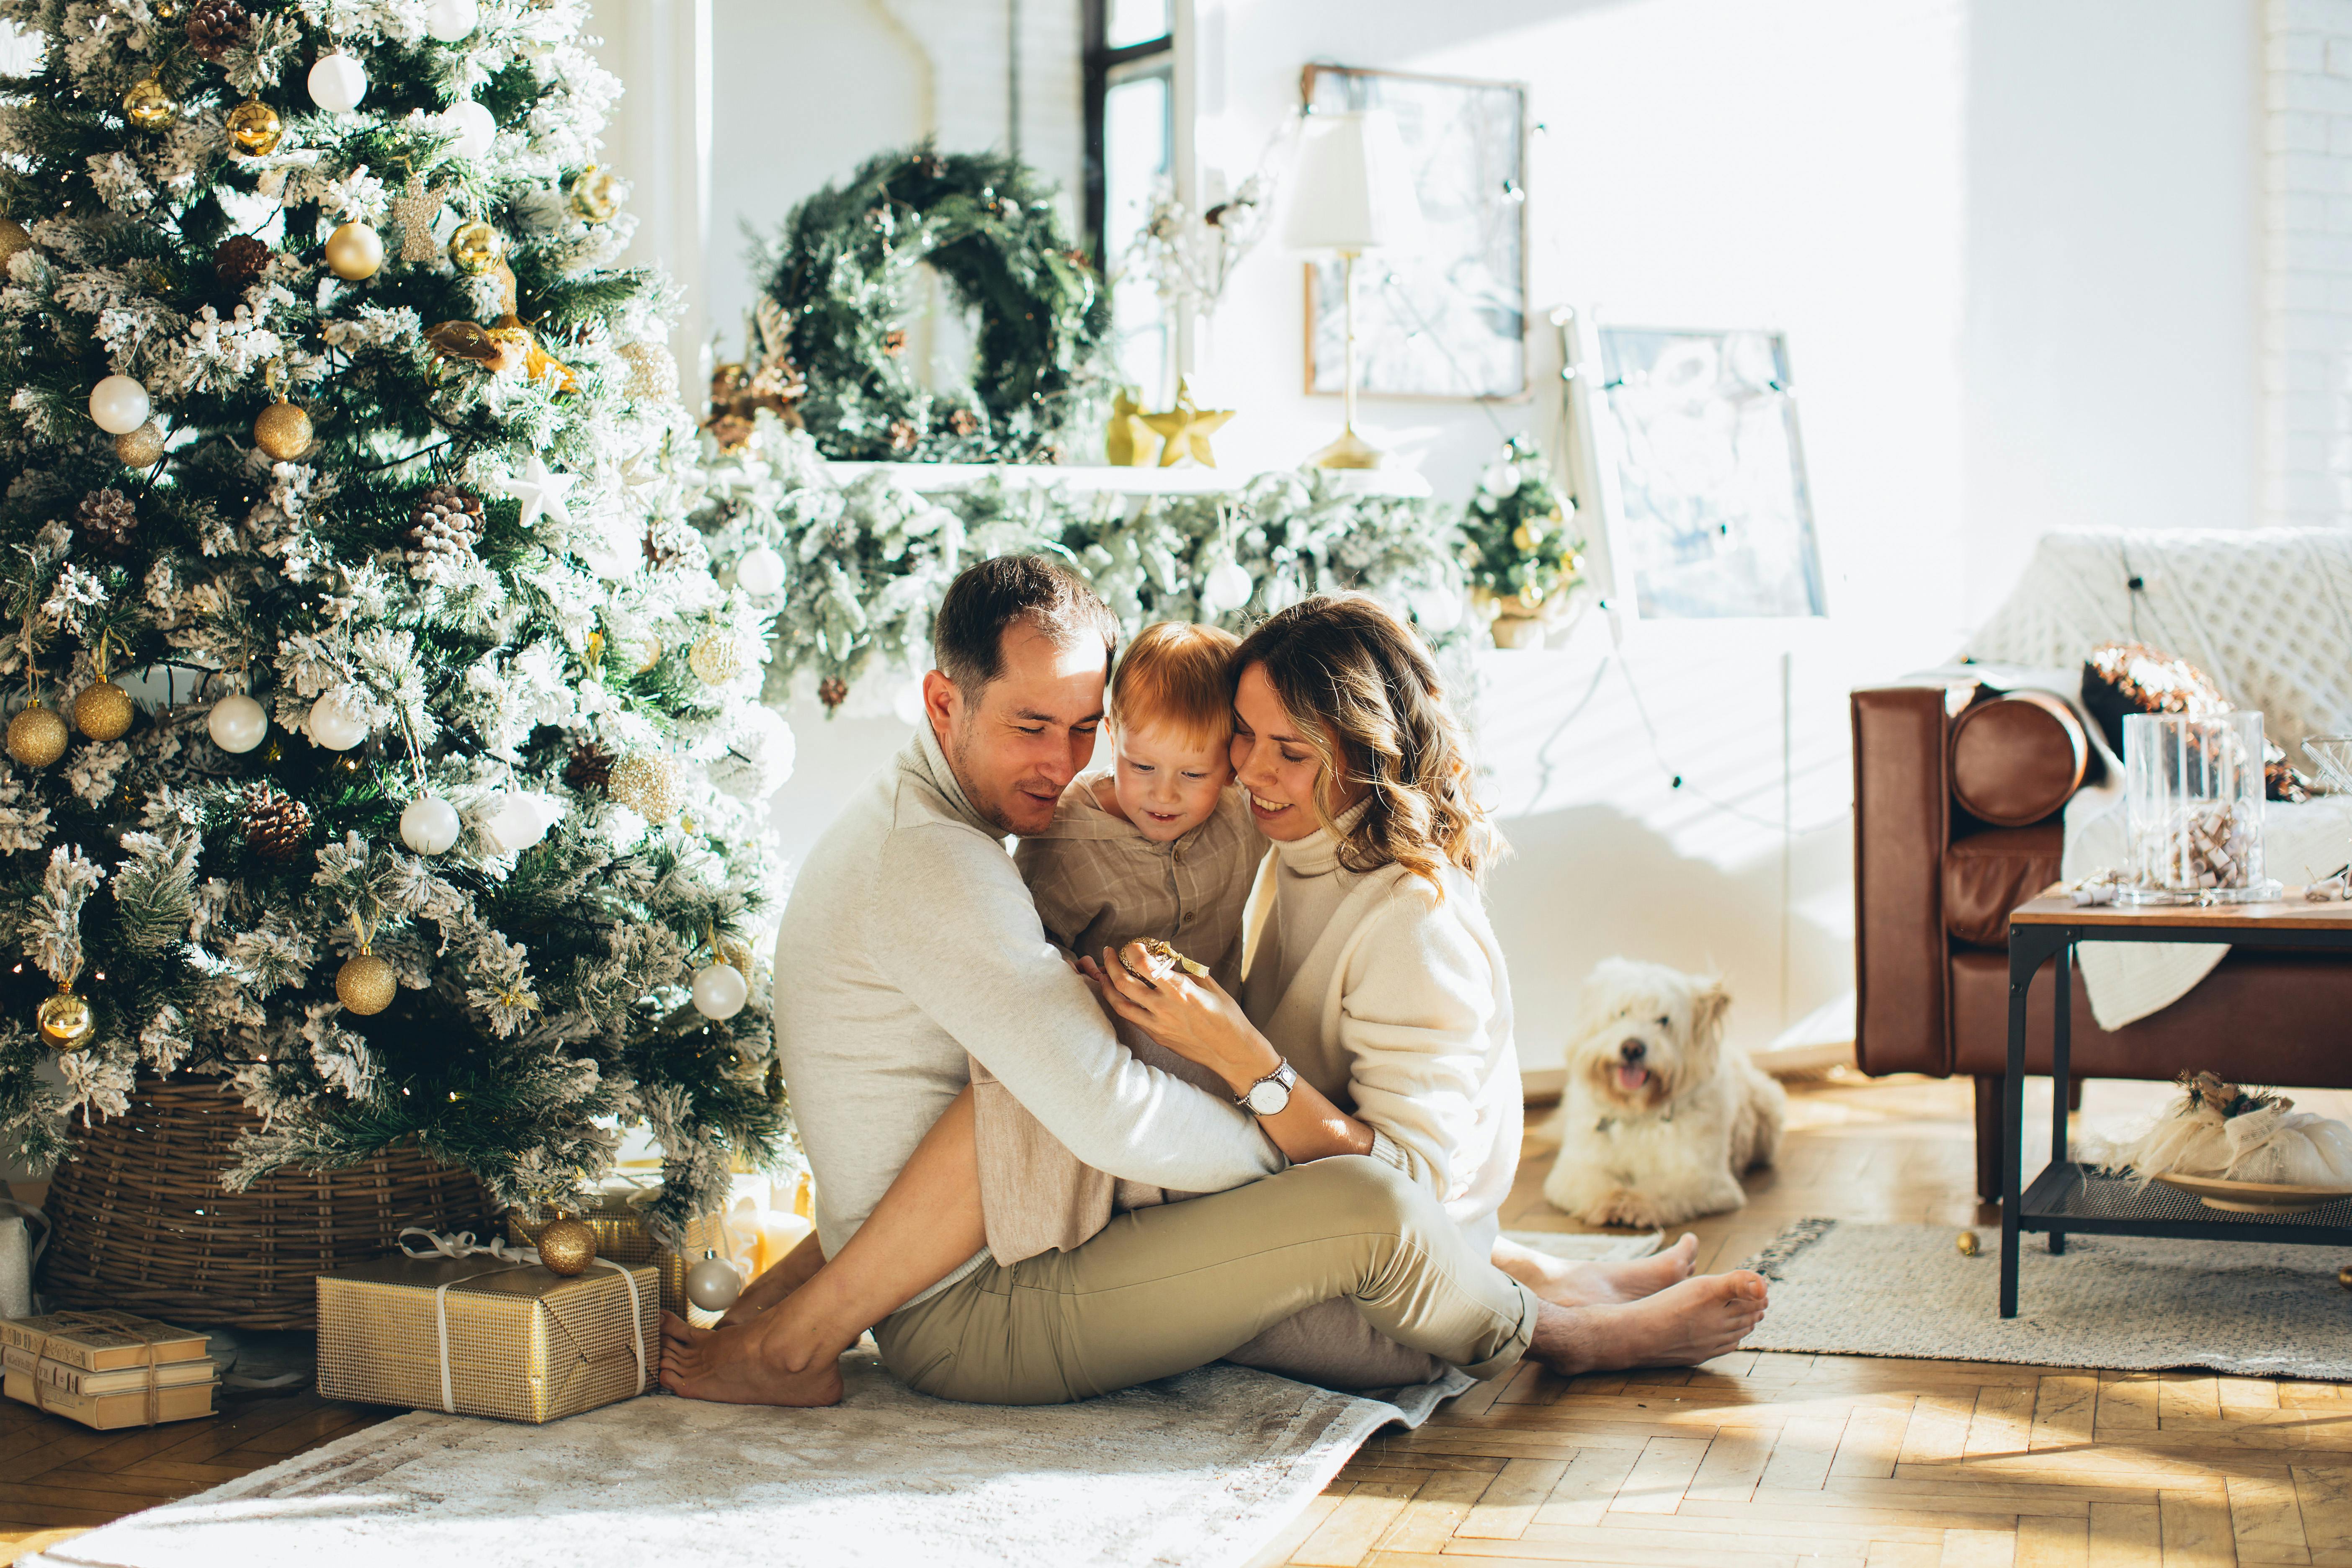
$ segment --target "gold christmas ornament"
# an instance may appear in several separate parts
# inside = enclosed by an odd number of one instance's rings
[[[339,1001],[347,1011],[362,1016],[371,1016],[383,1012],[393,1001],[396,992],[396,974],[392,965],[382,958],[362,950],[346,960],[336,973],[335,986]]]
[[[8,217],[0,217],[0,268],[4,267],[17,253],[31,247],[33,242],[28,230],[17,220]]]
[[[273,458],[281,461],[294,461],[309,451],[313,440],[313,426],[307,413],[282,398],[266,407],[256,418],[253,434],[256,444]]]
[[[487,273],[500,258],[504,247],[499,232],[485,221],[475,220],[460,226],[452,236],[446,248],[453,263],[463,273],[478,276]]]
[[[126,466],[140,468],[151,467],[163,458],[165,437],[160,426],[152,420],[134,430],[117,437],[113,445],[118,459]]]
[[[131,125],[143,130],[158,130],[169,125],[177,118],[178,105],[152,77],[140,79],[127,90],[121,101],[122,113]]]
[[[385,253],[383,240],[373,228],[363,223],[355,221],[343,223],[331,233],[324,247],[324,256],[330,268],[340,278],[352,282],[372,278],[382,267]]]
[[[37,1024],[43,1041],[59,1053],[78,1049],[89,1040],[95,1029],[95,1015],[87,1001],[72,993],[68,984],[61,985],[58,994],[45,999],[37,1011]]]
[[[1106,457],[1111,466],[1150,466],[1159,448],[1159,439],[1143,423],[1143,407],[1136,388],[1123,385],[1114,392],[1110,419],[1106,439]]]
[[[1979,1250],[1979,1239],[1973,1230],[1963,1230],[1958,1235],[1956,1241],[1958,1252],[1964,1257],[1976,1257]]]
[[[577,177],[572,186],[570,200],[573,211],[583,219],[594,223],[609,221],[619,210],[622,198],[622,182],[610,171],[592,164]]]
[[[57,712],[42,705],[37,699],[18,712],[8,724],[5,746],[12,759],[26,766],[37,769],[54,764],[64,753],[69,738],[65,721]]]
[[[130,729],[136,712],[127,689],[110,680],[102,679],[85,689],[75,700],[73,710],[75,727],[91,741],[110,742],[119,738]]]
[[[669,399],[677,396],[680,379],[677,360],[667,345],[656,341],[646,340],[625,344],[618,353],[628,367],[623,389],[627,397],[643,400]]]
[[[582,1219],[565,1217],[553,1220],[541,1230],[535,1243],[543,1266],[557,1274],[568,1277],[581,1274],[596,1258],[596,1237],[594,1229]]]
[[[2352,1290],[2352,1263],[2339,1267],[2337,1277],[2339,1286]]]
[[[652,822],[667,822],[676,816],[680,805],[677,766],[669,758],[655,752],[635,752],[614,763],[607,784],[607,797],[634,810]]]
[[[732,635],[725,630],[714,629],[704,634],[694,643],[689,652],[688,663],[695,674],[708,685],[722,685],[735,679],[744,668],[741,651]]]
[[[1234,416],[1234,411],[1215,411],[1198,408],[1186,381],[1181,378],[1174,406],[1168,412],[1139,416],[1140,422],[1161,439],[1162,446],[1158,467],[1171,466],[1189,455],[1202,466],[1214,468],[1215,461],[1210,440],[1211,436]]]
[[[229,110],[225,122],[236,154],[247,157],[265,156],[275,151],[281,140],[283,130],[281,119],[275,109],[257,99],[248,99]]]

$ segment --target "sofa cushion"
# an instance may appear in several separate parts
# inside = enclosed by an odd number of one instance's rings
[[[1955,720],[1951,742],[1952,786],[1956,800],[1970,814],[1999,827],[2023,827],[2060,810],[2083,782],[2091,754],[2083,724],[2064,701],[2040,691],[2020,691],[1975,703]]]
[[[1942,900],[1946,930],[1953,939],[1979,946],[2006,949],[2009,912],[2058,879],[2063,846],[2063,824],[2053,819],[2030,826],[1984,829],[1952,841],[1945,852],[1942,871]]]

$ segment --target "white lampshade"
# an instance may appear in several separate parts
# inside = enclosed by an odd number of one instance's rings
[[[1285,226],[1285,243],[1293,249],[1350,252],[1416,249],[1424,240],[1425,227],[1401,140],[1392,119],[1380,110],[1309,114],[1303,122],[1297,158],[1288,179],[1290,200]]]

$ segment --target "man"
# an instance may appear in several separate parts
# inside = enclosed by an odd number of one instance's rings
[[[1396,1170],[1359,1156],[1287,1168],[1243,1108],[1141,1064],[1119,1045],[1095,998],[1045,935],[1003,837],[1046,829],[1064,789],[1091,758],[1117,631],[1108,609],[1066,568],[1039,557],[1003,557],[975,565],[953,584],[938,615],[919,734],[831,826],[801,869],[779,934],[778,1047],[817,1182],[817,1238],[836,1267],[748,1328],[701,1337],[667,1324],[664,1384],[690,1396],[804,1405],[839,1397],[832,1355],[869,1322],[892,1370],[925,1393],[982,1402],[1040,1403],[1084,1397],[1206,1363],[1307,1308],[1345,1295],[1380,1332],[1483,1376],[1500,1375],[1528,1352],[1561,1370],[1701,1358],[1734,1345],[1762,1311],[1762,1282],[1752,1276],[1684,1281],[1639,1302],[1565,1310],[1540,1300],[1475,1252],[1435,1201]],[[1086,1245],[1003,1268],[979,1245],[968,1152],[960,1171],[929,1160],[933,1124],[967,1112],[968,1057],[979,1060],[1081,1161],[1120,1178],[1213,1195],[1121,1215]],[[850,1268],[844,1249],[886,1194],[900,1206],[926,1182],[946,1221],[923,1244]],[[812,1328],[818,1297],[837,1305],[830,1328]],[[873,1280],[895,1268],[900,1281],[871,1300]],[[855,1272],[870,1296],[827,1282]]]

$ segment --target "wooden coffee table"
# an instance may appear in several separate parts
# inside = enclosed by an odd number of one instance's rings
[[[2264,947],[2352,952],[2352,902],[2308,902],[2292,887],[2279,901],[2235,905],[2129,907],[2076,905],[2068,894],[2039,896],[2014,910],[2010,918],[2010,1025],[2005,1083],[2000,1316],[2017,1314],[2020,1237],[2027,1229],[2048,1233],[2050,1252],[2062,1253],[2069,1232],[2352,1247],[2352,1199],[2294,1214],[2231,1214],[2206,1207],[2196,1197],[2163,1185],[2103,1174],[2067,1158],[2067,1117],[2073,957],[2080,942],[2256,942]],[[2050,1163],[2021,1190],[2027,1003],[2034,976],[2046,962],[2054,967],[2053,1054],[2053,1105]],[[2227,1067],[2229,1041],[2215,1041],[2215,1067]]]

